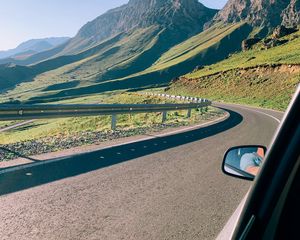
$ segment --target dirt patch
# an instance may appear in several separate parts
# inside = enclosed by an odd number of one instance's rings
[[[235,69],[231,69],[226,71],[219,72],[212,74],[207,75],[199,78],[191,79],[184,77],[185,76],[180,77],[173,81],[173,83],[180,82],[184,83],[186,82],[190,83],[208,79],[212,77],[220,76],[229,74],[234,73],[240,75],[244,75],[248,73],[252,74],[253,73],[267,74],[274,73],[300,74],[300,64],[288,64],[290,65],[282,64],[267,64],[265,65],[261,65],[253,67],[248,67]]]

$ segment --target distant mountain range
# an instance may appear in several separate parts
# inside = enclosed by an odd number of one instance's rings
[[[33,39],[22,43],[16,47],[16,48],[5,51],[0,51],[0,59],[7,58],[24,59],[35,54],[48,50],[64,43],[68,41],[71,38],[65,37],[52,37],[54,38]]]
[[[120,34],[132,35],[137,29],[156,28],[154,35],[164,29],[163,36],[168,30],[171,40],[166,44],[171,46],[184,40],[202,31],[205,23],[210,20],[218,11],[207,8],[196,0],[130,0],[127,4],[111,10],[92,21],[84,25],[79,31],[77,35],[64,45],[41,53],[20,61],[17,59],[6,59],[0,60],[0,64],[13,63],[20,65],[26,65],[35,63],[46,60],[50,58],[66,55],[73,55],[96,46],[105,40],[115,37]]]
[[[225,7],[220,11],[208,8],[196,0],[130,0],[127,4],[109,11],[83,26],[74,38],[66,39],[55,47],[50,47],[45,51],[40,51],[35,54],[31,53],[49,45],[41,42],[35,45],[35,49],[25,49],[21,55],[0,60],[0,90],[11,89],[21,83],[30,82],[30,87],[35,89],[35,97],[23,94],[22,98],[32,101],[45,101],[81,95],[98,93],[114,90],[139,88],[168,83],[174,78],[198,68],[227,58],[230,54],[241,50],[241,42],[255,33],[266,36],[277,25],[284,24],[289,26],[299,24],[299,0],[229,0]],[[22,86],[18,86],[15,92],[22,92]]]

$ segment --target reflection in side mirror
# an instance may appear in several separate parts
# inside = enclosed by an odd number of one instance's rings
[[[254,180],[260,169],[262,165],[266,152],[266,147],[262,146],[238,146],[240,147],[235,147],[228,150],[225,155],[222,168],[223,172],[228,175],[248,180]]]

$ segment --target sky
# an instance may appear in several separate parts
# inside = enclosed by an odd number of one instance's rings
[[[0,50],[5,50],[14,48],[19,44],[30,39],[33,39],[49,37],[61,37],[66,36],[71,37],[75,36],[78,30],[85,24],[108,10],[119,6],[128,2],[128,0],[1,0],[0,7]],[[227,0],[199,0],[208,7],[220,9],[224,6]]]

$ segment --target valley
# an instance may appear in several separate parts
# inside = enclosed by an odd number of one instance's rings
[[[245,104],[285,111],[297,84],[300,82],[300,33],[297,27],[297,8],[292,4],[272,4],[253,17],[253,12],[260,8],[263,0],[258,0],[250,5],[243,5],[234,0],[230,0],[221,11],[207,8],[196,0],[181,0],[179,4],[174,1],[148,1],[132,0],[127,4],[109,11],[83,26],[74,37],[49,50],[43,51],[23,59],[0,59],[0,103],[9,104],[129,103],[164,103],[164,99],[148,99],[138,93],[142,91],[155,92],[166,92],[170,94],[200,97],[221,102]],[[1,144],[12,144],[57,136],[61,131],[66,139],[83,131],[100,132],[109,129],[109,118],[94,118],[36,121],[31,127],[0,134]],[[149,127],[159,121],[160,116],[141,116],[126,118],[119,120],[123,130],[139,129],[138,121],[144,126]],[[195,119],[187,121],[183,119],[178,124],[193,124]],[[294,11],[294,19],[288,19],[285,13]],[[275,29],[280,24],[279,32],[282,36],[274,37]],[[272,11],[283,14],[274,17]],[[171,113],[169,121],[173,125]],[[242,10],[237,12],[237,6]],[[263,21],[257,20],[263,17]]]

